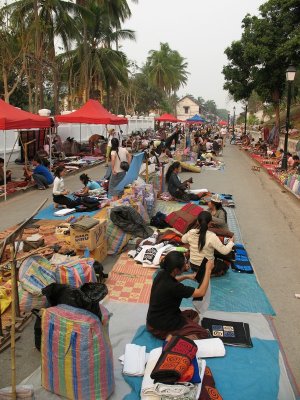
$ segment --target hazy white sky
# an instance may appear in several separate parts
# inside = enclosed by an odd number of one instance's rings
[[[132,12],[132,18],[126,22],[124,27],[136,31],[137,41],[133,42],[126,41],[122,45],[122,49],[130,59],[135,60],[140,66],[145,62],[149,49],[159,49],[159,42],[168,42],[171,48],[179,51],[187,60],[190,74],[188,84],[179,91],[179,95],[190,93],[197,97],[201,95],[205,100],[212,99],[216,101],[218,108],[232,109],[234,103],[228,102],[228,94],[223,89],[223,82],[222,68],[226,63],[226,57],[223,50],[234,40],[238,40],[242,33],[241,22],[246,13],[257,14],[259,6],[265,2],[261,0],[155,0],[139,0],[138,5],[129,1]]]

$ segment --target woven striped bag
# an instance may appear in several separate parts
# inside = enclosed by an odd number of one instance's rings
[[[104,326],[94,314],[84,310],[65,305],[60,305],[43,310],[42,319],[42,343],[41,347],[42,365],[42,386],[52,392],[70,399],[105,400],[111,395],[114,389],[113,360],[112,349],[108,333],[108,325]]]
[[[71,261],[67,263],[59,264],[56,270],[56,282],[62,284],[69,284],[70,286],[78,288],[85,283],[93,282],[97,282],[97,280],[93,266],[94,259],[81,259],[79,260]]]

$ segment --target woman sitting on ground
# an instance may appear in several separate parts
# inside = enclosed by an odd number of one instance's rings
[[[68,208],[75,208],[78,204],[76,201],[69,198],[66,196],[71,192],[65,189],[64,180],[63,178],[65,174],[65,169],[63,166],[59,166],[55,171],[54,175],[55,177],[53,185],[53,196],[54,206],[56,209],[60,205],[66,206]]]
[[[222,255],[226,255],[230,253],[234,245],[234,238],[231,238],[227,244],[223,245],[221,241],[216,234],[208,230],[208,226],[212,220],[212,215],[207,211],[202,211],[198,216],[197,223],[197,227],[188,231],[187,233],[183,235],[181,239],[182,243],[189,244],[190,248],[190,266],[194,271],[198,271],[204,258],[210,261],[214,262],[214,254],[215,250],[222,254]],[[203,277],[205,274],[205,267],[201,272]]]
[[[197,194],[191,193],[187,193],[186,191],[190,186],[193,182],[192,177],[182,183],[178,175],[181,167],[180,162],[177,161],[170,165],[166,174],[166,182],[168,186],[168,192],[176,199],[181,200],[185,202],[196,201],[208,193],[201,193]]]
[[[208,204],[208,211],[211,213],[212,217],[212,223],[215,227],[228,230],[227,219],[227,213],[225,209],[224,209],[222,205],[222,201],[219,195],[217,194],[213,194],[210,201]]]
[[[207,337],[207,332],[198,324],[199,320],[199,314],[194,310],[189,310],[181,311],[180,306],[182,299],[191,297],[196,298],[204,296],[208,287],[212,268],[213,268],[213,262],[208,262],[202,283],[198,289],[184,285],[180,282],[186,279],[194,279],[196,275],[181,275],[185,270],[185,258],[183,254],[176,251],[172,251],[166,255],[161,264],[161,269],[158,273],[153,282],[151,292],[149,307],[147,315],[147,329],[157,338],[164,339],[169,335],[180,335],[188,337],[191,339],[198,339]]]
[[[81,174],[80,177],[80,181],[83,183],[84,187],[81,191],[80,194],[82,195],[86,195],[90,192],[88,191],[99,189],[101,188],[100,184],[95,181],[91,180],[87,174]]]
[[[119,196],[123,194],[123,190],[118,190],[117,188],[118,184],[122,181],[126,174],[125,170],[121,168],[122,163],[127,162],[129,165],[131,161],[131,156],[125,147],[119,147],[119,141],[116,137],[111,140],[111,149],[110,156],[112,173],[110,177],[108,192],[110,196],[112,196],[113,200],[117,200]]]

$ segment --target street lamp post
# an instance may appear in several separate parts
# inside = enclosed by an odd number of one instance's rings
[[[287,68],[286,73],[286,79],[288,83],[287,103],[286,124],[286,128],[284,146],[284,153],[282,161],[282,168],[283,170],[287,170],[287,157],[288,143],[288,139],[290,120],[290,116],[291,96],[292,82],[294,81],[296,73],[296,68],[291,65]]]
[[[232,137],[230,143],[232,143],[232,141],[235,141],[235,112],[236,108],[234,105],[233,109],[233,113],[232,128]]]
[[[228,112],[228,116],[227,123],[228,130],[229,132],[230,120],[230,112]]]
[[[247,132],[247,115],[248,107],[248,103],[246,100],[245,105],[245,114],[244,129],[244,133],[246,136]]]

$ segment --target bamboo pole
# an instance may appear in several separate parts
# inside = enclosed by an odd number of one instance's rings
[[[17,295],[14,283],[16,280],[16,266],[14,262],[15,253],[14,250],[14,245],[13,242],[10,246],[11,255],[12,259],[11,266],[11,273],[12,291],[11,295],[12,299],[11,306],[11,386],[11,390],[12,400],[17,400],[16,385],[16,363],[15,344],[16,340],[15,339],[15,334],[16,328],[15,330],[16,318],[16,297]]]

